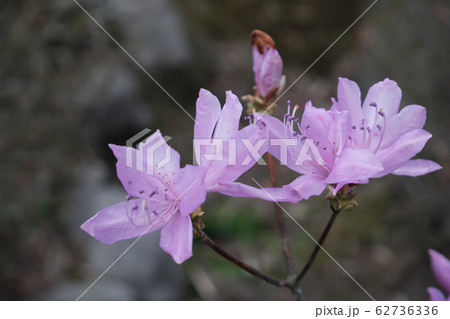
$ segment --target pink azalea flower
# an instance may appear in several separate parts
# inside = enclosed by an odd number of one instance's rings
[[[275,95],[279,88],[284,86],[284,79],[282,75],[283,65],[282,59],[277,50],[277,49],[264,46],[262,54],[256,45],[252,45],[253,65],[253,69],[258,93],[264,98],[269,99]]]
[[[239,131],[239,119],[242,112],[242,107],[237,97],[229,91],[225,105],[222,110],[216,97],[206,90],[201,90],[197,103],[196,123],[194,129],[195,143],[199,144],[204,139],[212,143],[205,148],[199,147],[196,154],[198,160],[220,139],[223,143],[222,158],[208,161],[201,161],[199,166],[187,165],[180,169],[180,155],[167,144],[158,130],[136,149],[114,145],[110,145],[117,159],[117,174],[128,194],[126,201],[103,209],[81,226],[87,233],[106,244],[111,244],[117,241],[137,237],[161,229],[160,247],[172,256],[175,262],[182,263],[192,255],[192,224],[189,215],[205,201],[207,192],[232,190],[241,185],[233,181],[251,167],[267,149],[265,125],[250,125]],[[249,154],[247,145],[255,145],[260,140],[264,141],[261,147]],[[136,165],[129,165],[126,154],[133,159],[137,159],[141,162]],[[168,155],[169,161],[160,167],[159,163]],[[239,194],[244,197],[252,196],[251,192]],[[234,149],[228,147],[232,139]]]
[[[383,170],[377,173],[372,177],[381,177],[391,173],[398,175],[419,176],[438,170],[442,167],[433,161],[419,159],[410,159],[422,150],[428,140],[433,135],[422,129],[426,120],[426,109],[419,105],[409,105],[399,111],[400,102],[402,93],[396,82],[386,79],[372,86],[367,95],[361,107],[360,91],[358,86],[355,82],[340,77],[338,87],[338,101],[333,100],[333,105],[331,110],[344,111],[348,112],[347,128],[350,148],[357,149],[365,149],[371,151],[383,165]]]
[[[117,173],[119,178],[128,194],[127,200],[104,209],[83,224],[81,228],[97,239],[106,244],[111,244],[117,241],[137,237],[161,229],[161,237],[160,244],[161,248],[172,256],[175,262],[181,263],[192,255],[192,225],[189,214],[205,201],[207,191],[204,182],[204,168],[188,165],[180,170],[180,155],[167,144],[158,130],[148,138],[146,142],[141,143],[137,149],[122,146],[110,145],[117,159]],[[163,159],[166,153],[170,151],[170,161],[160,168],[156,165],[152,168],[153,174],[149,174],[147,170],[151,164],[148,162],[146,151],[158,142],[160,146],[152,153],[155,159]],[[132,154],[132,159],[142,159],[142,171],[135,165],[127,165],[127,152]]]
[[[427,288],[431,301],[450,301],[450,261],[446,257],[434,250],[430,249],[428,251],[429,254],[432,270],[436,279],[441,286],[448,295],[447,299],[443,292],[436,288],[432,287]]]
[[[264,114],[256,116],[267,124],[270,139],[269,152],[290,168],[302,175],[283,188],[287,191],[295,190],[297,194],[296,200],[306,199],[313,195],[319,195],[327,185],[332,185],[334,194],[346,184],[367,184],[370,178],[380,177],[391,173],[399,175],[419,176],[442,168],[437,163],[420,159],[412,160],[411,158],[421,151],[431,134],[422,129],[426,118],[425,108],[417,105],[408,106],[398,112],[401,95],[401,90],[394,81],[386,80],[376,84],[370,89],[362,108],[359,89],[355,82],[340,78],[338,89],[338,101],[332,99],[333,105],[330,110],[313,107],[310,101],[306,105],[301,121],[295,118],[296,106],[292,114],[287,113],[282,121]],[[306,147],[316,153],[315,158],[299,163],[298,159]],[[283,157],[283,149],[287,149],[287,156]]]
[[[256,115],[268,126],[270,143],[268,151],[278,159],[282,165],[286,165],[291,169],[302,174],[289,184],[282,187],[286,194],[290,194],[292,203],[303,199],[307,199],[311,196],[320,194],[330,184],[344,185],[358,181],[362,182],[383,169],[381,164],[372,153],[366,150],[360,150],[348,148],[348,142],[345,137],[347,112],[330,111],[314,107],[310,101],[305,106],[301,122],[294,116],[299,106],[294,107],[292,114],[288,112],[285,116],[283,122],[276,118],[263,114]]]

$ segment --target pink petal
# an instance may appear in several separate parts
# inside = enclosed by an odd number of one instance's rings
[[[171,255],[176,263],[180,264],[192,256],[193,230],[191,221],[190,216],[183,216],[179,214],[174,214],[170,220],[161,231],[160,246],[164,251]]]
[[[117,241],[141,236],[159,229],[164,226],[174,213],[173,209],[158,211],[154,214],[151,210],[151,206],[146,200],[140,199],[136,199],[116,204],[102,210],[83,224],[81,228],[96,239],[106,244],[111,244]]]
[[[265,54],[260,54],[256,46],[252,46],[253,65],[253,69],[255,78],[255,83],[258,88],[260,87],[260,81],[261,69],[264,59]]]
[[[294,190],[299,196],[298,200],[302,199],[309,199],[309,197],[316,195],[320,195],[326,187],[327,185],[323,177],[312,175],[302,175],[289,184],[282,187],[288,190]]]
[[[258,85],[258,91],[264,98],[270,90],[279,86],[282,74],[283,64],[282,60],[277,50],[273,48],[266,51],[260,72],[260,79]]]
[[[312,105],[311,101],[308,101],[305,106],[302,118],[300,127],[302,135],[307,136],[308,138],[313,140],[324,146],[328,145],[328,130],[333,120],[331,114],[322,108],[317,108]]]
[[[410,160],[405,163],[394,171],[393,170],[393,174],[397,175],[418,176],[427,174],[442,168],[439,164],[429,160],[419,159],[414,160]]]
[[[403,108],[400,112],[389,119],[387,119],[387,126],[383,138],[381,145],[381,148],[385,148],[394,142],[402,135],[412,130],[416,129],[420,129],[424,126],[426,119],[426,109],[419,105],[410,105]]]
[[[428,287],[427,290],[429,295],[430,301],[446,301],[446,299],[443,293],[443,292],[438,289],[434,287]]]
[[[179,207],[181,215],[186,216],[191,213],[206,200],[206,187],[204,182],[205,168],[200,166],[196,166],[186,165],[185,167],[179,170],[174,180],[174,187],[177,197],[180,201],[180,205]]]
[[[376,153],[376,156],[383,165],[384,170],[376,174],[376,177],[380,177],[391,173],[400,167],[422,150],[426,143],[432,136],[429,132],[421,129],[415,129],[404,134],[388,147],[388,148],[380,150]]]
[[[170,182],[174,174],[179,168],[180,155],[167,144],[158,130],[143,143],[139,144],[139,150],[129,147],[119,146],[111,144],[109,145],[117,159],[117,174],[128,194],[138,197],[148,197],[151,192],[156,188],[165,188],[164,183]]]
[[[435,250],[429,249],[428,251],[430,258],[431,266],[435,277],[438,282],[446,292],[450,294],[450,261],[444,256]]]
[[[221,160],[211,161],[207,168],[205,179],[205,183],[209,189],[209,187],[219,182],[232,182],[254,165],[267,150],[267,131],[265,127],[261,125],[253,124],[242,129],[231,139],[224,142],[223,156]],[[254,151],[255,154],[251,153],[250,150]]]
[[[214,138],[219,138],[226,139],[231,138],[235,134],[236,134],[239,128],[239,120],[241,116],[243,108],[237,96],[230,91],[226,91],[226,102],[222,110],[219,118],[216,125],[214,133]]]
[[[348,128],[350,131],[354,125],[356,129],[352,131],[352,136],[355,141],[359,141],[361,132],[357,129],[361,126],[363,115],[361,108],[361,93],[359,87],[356,82],[350,80],[346,78],[339,78],[338,89],[338,99],[337,104],[333,100],[333,110],[342,111],[348,111],[349,120],[348,124]]]
[[[348,183],[357,180],[362,180],[373,177],[378,172],[382,171],[383,167],[379,160],[375,157],[373,153],[365,149],[353,149],[345,148],[336,159],[335,162],[334,167],[330,174],[326,180],[327,184],[342,183]]]
[[[346,111],[341,112],[337,111],[333,112],[329,112],[333,118],[328,131],[328,139],[329,143],[326,146],[326,150],[319,148],[324,159],[329,165],[333,161],[335,156],[340,154],[343,148],[348,144],[349,140],[349,134],[347,130],[348,116],[348,112]]]
[[[212,134],[215,126],[220,114],[221,110],[221,106],[219,100],[210,92],[204,89],[201,89],[196,104],[196,115],[194,127],[194,139],[208,139],[212,138]],[[200,154],[196,154],[196,158],[198,159]]]
[[[376,103],[380,112],[381,108],[388,120],[398,113],[400,103],[402,94],[401,90],[395,81],[386,79],[377,83],[370,88],[365,100],[363,104],[362,110],[367,123],[369,127],[372,127],[376,115],[375,108],[369,104],[371,103]]]
[[[179,153],[169,146],[159,130],[158,130],[143,142],[138,145],[137,153],[142,155],[144,166],[146,165],[146,173],[156,176],[168,176],[166,177],[162,177],[166,182],[171,180],[174,174],[180,167],[180,157]]]
[[[238,182],[230,182],[228,183],[219,183],[214,185],[210,190],[212,192],[218,192],[225,195],[235,197],[246,197],[264,199],[262,200],[277,202],[288,202],[297,203],[300,199],[297,193],[293,189],[283,188],[263,188],[249,186]]]

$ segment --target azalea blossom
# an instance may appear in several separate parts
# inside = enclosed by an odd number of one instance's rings
[[[97,239],[106,244],[111,244],[117,241],[137,237],[161,229],[161,235],[160,244],[161,248],[172,256],[175,262],[181,263],[192,255],[192,224],[189,216],[206,198],[206,186],[204,182],[204,168],[189,165],[180,169],[180,155],[166,143],[160,132],[156,131],[144,142],[139,144],[138,149],[114,145],[109,145],[117,159],[117,173],[119,178],[128,194],[126,201],[113,205],[102,210],[83,224],[81,228]],[[154,166],[152,175],[140,170],[134,165],[129,167],[126,162],[127,153],[131,151],[133,159],[142,159],[144,169],[150,164],[145,151],[157,143],[161,144],[151,155],[157,159],[164,158],[166,151],[170,152],[170,161],[162,167]]]
[[[450,261],[444,256],[435,250],[429,249],[429,254],[432,270],[436,279],[447,295],[447,298],[442,291],[433,287],[427,288],[431,301],[450,301]]]
[[[290,105],[283,122],[265,114],[258,114],[258,118],[267,124],[270,139],[269,152],[279,159],[282,163],[302,175],[283,188],[287,190],[296,190],[297,200],[306,199],[313,195],[319,195],[328,185],[332,185],[334,195],[346,184],[367,184],[369,179],[391,174],[417,176],[429,173],[441,168],[437,163],[423,159],[412,160],[411,158],[421,151],[431,134],[422,129],[426,118],[425,108],[417,105],[408,106],[398,112],[402,92],[395,82],[387,79],[374,85],[370,90],[361,108],[360,90],[355,82],[340,78],[338,88],[338,100],[332,99],[333,104],[330,110],[314,107],[310,101],[306,104],[301,121],[295,117],[298,107],[297,105],[290,114]],[[315,153],[320,155],[300,165],[298,159],[308,141],[312,141],[315,148]]]
[[[281,57],[279,54],[271,37],[265,33],[259,30],[254,30],[251,34],[251,38],[253,61],[253,68],[257,90],[263,99],[267,101],[275,97],[277,92],[284,87],[284,76],[282,76],[283,64]]]
[[[354,82],[344,78],[340,78],[338,88],[338,100],[333,100],[332,110],[348,112],[347,131],[350,149],[364,149],[373,153],[383,166],[383,170],[377,173],[372,177],[381,177],[391,173],[399,175],[417,176],[427,174],[443,167],[432,161],[420,159],[410,159],[421,151],[432,135],[423,129],[426,119],[426,109],[419,105],[409,105],[399,110],[402,93],[396,82],[388,79],[379,82],[371,87],[361,107],[360,91],[358,85]]]
[[[252,196],[251,188],[233,181],[251,167],[267,150],[267,134],[265,126],[258,122],[239,130],[239,121],[242,111],[242,107],[237,97],[229,91],[223,110],[216,97],[206,90],[201,90],[197,102],[196,123],[194,128],[195,144],[205,139],[212,144],[205,147],[196,147],[196,155],[199,160],[219,140],[223,141],[222,158],[206,161],[201,161],[199,166],[187,165],[180,169],[180,155],[168,145],[158,130],[145,141],[139,144],[137,149],[122,146],[110,145],[117,160],[117,174],[128,195],[126,201],[103,209],[81,226],[87,233],[106,244],[111,244],[117,241],[137,237],[156,230],[161,229],[160,247],[172,256],[175,262],[182,263],[192,255],[192,223],[189,215],[205,201],[207,192],[218,191],[226,193],[228,188],[233,193],[245,197]],[[127,156],[138,161],[138,165],[128,165]],[[237,194],[235,189],[243,186],[248,191]],[[230,141],[233,141],[235,148],[230,155],[229,148]],[[263,141],[257,149],[251,147]],[[163,159],[169,159],[162,166]]]

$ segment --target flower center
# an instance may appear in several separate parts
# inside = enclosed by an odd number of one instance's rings
[[[299,135],[299,132],[295,131],[294,128],[294,123],[298,124],[297,125],[298,130],[300,131],[300,128],[299,119],[294,117],[299,107],[297,104],[293,109],[292,114],[290,112],[291,106],[291,102],[289,99],[288,102],[287,112],[284,116],[284,118],[283,122],[285,126],[285,134],[287,134],[287,130],[289,130],[291,135],[295,137],[295,136]]]
[[[378,105],[374,102],[368,104],[374,108],[374,117],[373,122],[371,126],[369,126],[365,119],[362,119],[360,129],[363,133],[361,143],[361,148],[369,149],[372,145],[372,141],[375,136],[379,136],[378,142],[376,146],[373,150],[373,153],[376,153],[379,149],[381,145],[384,136],[386,124],[386,118],[382,108],[378,109]],[[355,129],[355,126],[352,126],[352,129]]]
[[[155,216],[157,219],[161,213],[171,205],[170,201],[173,196],[170,193],[166,187],[163,191],[156,187],[153,191],[148,194],[148,198],[141,198],[140,204],[137,204],[135,201],[131,202],[133,198],[131,195],[127,195],[126,200],[126,212],[128,220],[136,227],[143,226],[151,226],[151,220],[154,220]],[[142,194],[146,193],[144,190],[140,190],[138,194]],[[174,206],[178,205],[177,202]]]

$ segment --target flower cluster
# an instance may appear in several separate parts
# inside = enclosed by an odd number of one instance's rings
[[[272,39],[262,31],[254,31],[251,36],[256,87],[254,96],[245,98],[249,104],[259,106],[246,117],[250,124],[239,129],[243,108],[238,98],[230,90],[226,94],[226,102],[222,109],[217,98],[207,90],[201,89],[197,100],[194,130],[194,146],[197,165],[190,165],[180,168],[180,155],[168,145],[158,130],[135,148],[114,145],[110,146],[117,160],[117,174],[128,195],[124,201],[102,210],[81,226],[87,233],[106,244],[143,235],[161,229],[160,246],[180,264],[192,256],[193,227],[191,218],[206,199],[207,193],[218,192],[230,196],[258,198],[271,201],[296,203],[322,193],[328,186],[333,196],[338,199],[337,210],[351,208],[354,204],[340,202],[359,184],[367,184],[370,178],[377,178],[390,174],[416,176],[426,174],[441,168],[436,162],[420,159],[413,159],[423,148],[432,135],[423,129],[426,118],[426,109],[418,105],[410,105],[399,110],[402,92],[396,82],[386,79],[373,85],[362,103],[360,90],[356,82],[343,78],[338,79],[337,98],[331,98],[332,104],[330,110],[314,107],[311,102],[306,103],[301,118],[295,116],[301,112],[298,105],[292,107],[289,103],[287,112],[281,120],[265,113],[284,87],[282,72],[283,63]],[[267,151],[282,163],[300,175],[290,183],[277,188],[262,189],[236,182],[239,177],[261,159]],[[442,261],[438,253],[430,251],[436,275],[448,294],[450,290],[447,276],[449,264]],[[129,158],[140,159],[140,168],[129,164]],[[436,288],[430,288],[430,295],[437,296]],[[445,267],[445,275],[439,275]],[[162,165],[162,158],[168,158]]]

